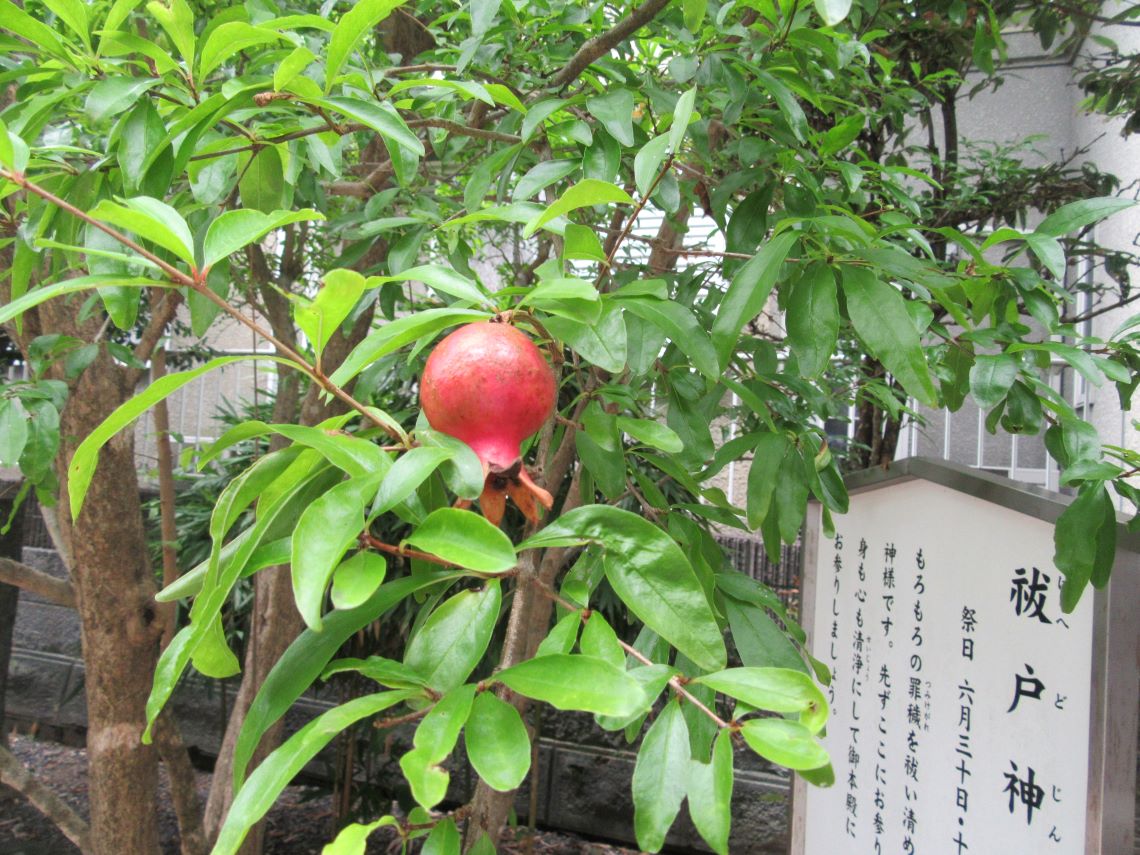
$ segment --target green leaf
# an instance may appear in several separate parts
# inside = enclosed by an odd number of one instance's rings
[[[17,318],[29,309],[56,297],[89,289],[108,288],[120,288],[171,287],[166,283],[144,278],[101,275],[78,277],[47,285],[37,287],[0,307],[0,325]]]
[[[0,466],[16,467],[27,443],[29,416],[19,399],[0,397]]]
[[[847,16],[852,5],[852,0],[814,0],[815,8],[826,26],[834,26],[842,22]]]
[[[385,477],[376,496],[370,515],[375,517],[387,512],[406,499],[444,462],[452,458],[453,453],[452,449],[441,447],[416,447],[405,453],[399,458]]]
[[[646,733],[637,757],[631,787],[634,806],[634,828],[639,847],[646,852],[658,852],[664,844],[667,833],[676,818],[686,794],[691,763],[688,731],[678,699],[668,703]]]
[[[531,106],[522,123],[520,134],[524,143],[528,142],[536,131],[546,119],[563,107],[566,102],[561,99],[553,98],[540,101]]]
[[[282,153],[277,145],[269,145],[255,152],[250,160],[244,160],[238,184],[239,194],[244,208],[259,211],[269,216],[285,205],[286,183],[282,158]]]
[[[506,534],[482,516],[471,511],[452,508],[441,508],[432,512],[407,539],[407,543],[432,554],[448,562],[477,572],[491,574],[502,573],[513,568],[516,563],[514,548]]]
[[[936,394],[918,332],[906,308],[903,296],[893,287],[877,278],[875,274],[866,268],[848,266],[843,269],[842,284],[849,315],[857,333],[873,355],[882,362],[909,394],[928,406],[935,406]]]
[[[582,654],[608,662],[618,668],[624,670],[626,655],[618,640],[616,633],[600,612],[595,611],[591,613],[583,628],[579,645]]]
[[[364,293],[366,282],[364,276],[354,270],[336,269],[328,272],[323,276],[321,285],[314,299],[310,301],[297,298],[294,304],[294,314],[297,325],[305,333],[319,358],[328,342],[344,320],[348,317]]]
[[[341,16],[331,34],[326,54],[325,75],[325,92],[330,91],[345,62],[364,36],[372,31],[374,27],[395,9],[402,4],[405,0],[360,0]]]
[[[365,604],[355,609],[331,613],[324,621],[321,633],[307,628],[293,641],[273,666],[251,704],[235,742],[233,760],[235,789],[240,788],[250,761],[263,736],[313,683],[346,640],[363,628],[378,620],[398,603],[415,592],[457,579],[460,573],[440,572],[400,578],[382,585]]]
[[[527,292],[519,302],[520,306],[528,303],[540,305],[549,301],[569,300],[599,303],[600,295],[593,283],[581,279],[566,277],[560,278],[543,280]],[[600,308],[596,317],[600,317]]]
[[[695,104],[696,90],[695,87],[686,91],[679,97],[674,109],[672,121],[669,133],[669,151],[675,153],[679,150],[689,125]],[[700,13],[703,18],[705,0],[700,0]],[[689,14],[689,8],[686,4],[686,26],[688,26]]]
[[[560,198],[528,222],[523,233],[524,238],[530,237],[539,228],[558,217],[580,208],[610,203],[629,204],[633,201],[627,192],[611,182],[588,178],[582,180],[565,191]]]
[[[460,855],[460,836],[454,821],[450,818],[442,818],[435,826],[424,842],[423,847],[420,851],[420,855]]]
[[[1032,233],[1025,236],[1026,242],[1043,266],[1059,281],[1064,281],[1066,263],[1063,249],[1057,239],[1043,234]]]
[[[393,320],[371,333],[354,349],[330,378],[331,382],[343,387],[364,368],[378,359],[412,342],[458,324],[488,318],[490,313],[469,309],[440,308],[425,310]]]
[[[232,855],[237,852],[249,829],[265,815],[283,789],[328,742],[355,723],[412,697],[416,693],[408,691],[390,691],[361,697],[328,711],[310,722],[292,736],[258,766],[247,783],[236,795],[217,838],[213,851],[214,855]]]
[[[563,255],[565,259],[569,260],[573,259],[602,262],[606,262],[607,257],[601,243],[593,229],[589,227],[575,224],[568,224],[565,229]]]
[[[769,72],[763,71],[757,71],[755,77],[772,96],[796,138],[802,142],[806,139],[810,131],[805,113],[790,89]]]
[[[606,661],[592,657],[555,653],[525,661],[495,674],[494,678],[519,694],[548,703],[560,710],[579,710],[613,716],[631,716],[648,708],[649,702],[639,682],[627,672]]]
[[[1098,533],[1105,521],[1103,500],[1107,493],[1105,485],[1099,482],[1085,482],[1079,490],[1076,499],[1065,509],[1057,520],[1054,530],[1054,564],[1065,576],[1060,598],[1064,613],[1071,613],[1091,579],[1096,562]],[[1116,524],[1114,517],[1109,524]]]
[[[286,86],[317,58],[313,52],[304,46],[298,46],[288,56],[279,63],[273,74],[273,91],[280,91]]]
[[[576,642],[581,621],[581,612],[573,611],[562,616],[537,648],[536,657],[558,654],[569,654]]]
[[[137,102],[142,95],[161,82],[161,78],[142,77],[112,76],[99,81],[90,89],[85,104],[85,111],[92,122],[99,122],[106,118],[120,114]],[[5,24],[9,23],[6,17]]]
[[[797,771],[817,769],[829,763],[829,757],[827,751],[804,725],[793,721],[777,718],[747,720],[740,731],[745,741],[756,753],[777,764]]]
[[[0,120],[0,165],[1,165],[16,173],[21,173],[25,170],[29,157],[29,151],[27,145],[21,137],[9,131],[4,123]]]
[[[211,622],[197,650],[193,652],[192,661],[193,667],[203,675],[215,679],[224,679],[241,672],[240,664],[226,641],[221,615],[219,613]]]
[[[398,275],[388,276],[373,276],[368,279],[369,286],[390,282],[413,281],[423,282],[437,292],[476,303],[490,304],[491,300],[488,294],[475,282],[449,268],[438,265],[430,264],[404,269]]]
[[[640,149],[634,160],[634,167],[635,185],[640,196],[645,197],[658,175],[671,147],[671,135],[663,134],[654,138]]]
[[[147,2],[147,9],[162,27],[178,51],[188,71],[192,70],[196,47],[194,28],[194,13],[186,0],[172,0],[168,2]]]
[[[620,307],[612,303],[604,305],[601,317],[595,324],[587,324],[561,317],[550,317],[543,322],[550,333],[558,339],[567,343],[585,360],[611,373],[620,373],[625,367],[627,359],[627,330]]]
[[[100,449],[117,433],[130,424],[152,406],[195,379],[219,367],[246,359],[268,359],[288,364],[287,360],[267,355],[251,356],[242,355],[216,358],[196,368],[164,376],[148,386],[145,390],[118,407],[89,435],[78,446],[68,466],[68,486],[73,520],[78,518],[88,488],[98,463]]]
[[[813,265],[811,269],[793,285],[789,298],[786,313],[788,343],[798,362],[801,376],[811,378],[818,377],[828,365],[836,347],[840,320],[836,282],[831,268],[825,265]]]
[[[988,410],[1000,403],[1008,394],[1018,374],[1017,362],[1013,356],[1006,354],[997,355],[978,355],[970,372],[970,386],[973,398],[983,410]]]
[[[133,232],[140,237],[168,250],[188,264],[194,265],[193,237],[185,221],[177,211],[156,199],[142,196],[123,200],[120,204],[103,199],[88,213],[93,218]]]
[[[1080,461],[1100,461],[1102,447],[1099,435],[1095,427],[1087,422],[1076,418],[1067,418],[1062,421],[1061,426],[1063,434],[1063,446],[1067,459],[1061,462],[1065,469]]]
[[[464,684],[448,692],[432,706],[430,710],[417,727],[413,739],[414,747],[423,753],[431,764],[442,762],[454,749],[461,730],[468,719],[476,694],[477,687],[473,684]]]
[[[242,21],[231,21],[221,24],[212,30],[202,46],[199,55],[199,79],[205,79],[224,62],[241,51],[253,46],[274,44],[284,39],[283,35],[267,28],[258,27]]]
[[[502,0],[470,0],[470,5],[472,25],[472,32],[475,37],[481,37],[490,29],[496,18]]]
[[[386,561],[383,556],[370,552],[359,552],[337,566],[333,574],[330,594],[333,607],[339,610],[356,608],[366,602],[383,582],[386,572]]]
[[[695,827],[712,850],[719,855],[728,855],[728,844],[731,821],[731,804],[733,785],[733,752],[731,740],[732,732],[726,729],[719,733],[714,744],[710,763],[704,763],[692,758],[687,777],[687,794],[689,813]]]
[[[699,581],[683,551],[666,533],[636,514],[609,506],[591,505],[575,509],[557,519],[518,548],[541,546],[546,539],[576,536],[598,543],[605,549],[604,561],[606,576],[614,590],[634,615],[705,670],[717,670],[725,666],[726,653],[721,632]]]
[[[798,236],[795,232],[787,231],[776,236],[760,249],[736,274],[722,300],[712,327],[712,340],[722,368],[726,368],[734,350],[742,328],[762,311],[774,286],[784,260]]]
[[[699,677],[695,681],[743,702],[755,709],[784,713],[809,713],[808,720],[803,723],[816,733],[825,721],[827,705],[824,696],[811,677],[802,671],[783,668],[765,668],[742,667],[728,669]]]
[[[71,65],[73,61],[68,51],[52,29],[30,15],[8,0],[1,0],[0,5],[0,15],[4,28],[24,38],[47,53],[63,60]]]
[[[670,454],[674,454],[682,452],[684,448],[683,442],[675,432],[659,421],[619,416],[616,421],[618,428],[628,434],[636,440]]]
[[[163,144],[167,133],[166,127],[150,99],[144,98],[134,106],[122,127],[118,147],[118,160],[127,187],[138,188],[145,176],[148,157]]]
[[[438,692],[447,692],[463,683],[482,659],[498,619],[501,602],[499,583],[491,580],[482,590],[464,590],[448,599],[433,612],[407,645],[404,664],[424,677],[426,684]]]
[[[381,473],[373,473],[340,483],[318,498],[301,514],[293,534],[291,564],[291,577],[296,606],[307,626],[318,631],[322,628],[321,614],[327,586],[344,553],[357,539],[364,527],[364,508],[374,494],[382,477]]]
[[[483,692],[476,697],[465,727],[465,744],[468,757],[474,770],[487,785],[500,792],[511,792],[521,784],[530,768],[531,760],[531,747],[526,728],[517,710],[490,692]]]
[[[539,162],[520,178],[511,197],[513,201],[518,202],[526,201],[546,187],[566,177],[576,171],[580,166],[580,160],[551,160]]]
[[[485,485],[485,475],[478,457],[472,449],[460,440],[427,428],[419,427],[416,431],[416,438],[422,447],[439,447],[450,451],[451,457],[442,463],[441,473],[449,489],[458,496],[465,499],[478,499]]]
[[[1075,201],[1062,206],[1045,218],[1035,230],[1037,234],[1056,238],[1069,234],[1133,206],[1137,204],[1135,200],[1116,197],[1100,197]]]
[[[772,499],[777,485],[777,478],[781,464],[792,446],[785,434],[759,433],[754,447],[753,460],[749,470],[747,485],[747,512],[749,527],[758,528],[769,513]]]
[[[373,831],[384,826],[400,827],[395,817],[388,815],[370,823],[352,823],[342,828],[335,839],[322,848],[321,855],[365,855],[367,839]]]
[[[797,669],[806,673],[808,669],[794,644],[761,607],[750,603],[744,603],[727,596],[724,602],[725,614],[728,619],[733,641],[742,662],[749,667],[773,667]]]
[[[292,223],[325,219],[324,215],[312,208],[298,211],[275,211],[270,215],[249,208],[224,212],[211,222],[204,239],[202,269],[207,270],[220,260],[250,244],[258,241],[271,231]]]
[[[716,380],[721,373],[717,353],[708,336],[691,311],[678,303],[670,300],[656,300],[649,298],[622,299],[622,306],[628,311],[647,321],[667,334],[673,343],[690,358],[694,367],[709,379]]]
[[[328,680],[332,675],[349,671],[355,672],[388,688],[412,689],[425,687],[422,678],[402,663],[379,656],[371,656],[364,660],[353,658],[338,659],[328,664],[320,674],[320,680]],[[337,615],[333,614],[330,619],[336,619]]]
[[[448,772],[429,760],[425,752],[415,748],[399,759],[401,770],[409,784],[413,797],[420,806],[429,811],[445,798],[450,779]]]
[[[586,99],[586,110],[601,123],[608,133],[622,145],[629,147],[634,145],[635,141],[633,130],[633,115],[635,107],[634,93],[626,89],[614,89],[605,94]]]
[[[366,125],[382,136],[391,153],[393,145],[406,149],[420,157],[425,156],[425,150],[422,142],[408,126],[389,101],[373,103],[354,98],[341,97],[316,100],[316,105],[350,117]],[[356,9],[365,4],[358,2]],[[345,17],[353,13],[349,12]]]
[[[393,84],[387,92],[390,97],[402,91],[415,88],[436,90],[425,94],[429,96],[444,91],[456,92],[466,100],[477,99],[493,107],[496,102],[485,85],[469,81],[464,81],[435,78],[411,78],[401,80]]]

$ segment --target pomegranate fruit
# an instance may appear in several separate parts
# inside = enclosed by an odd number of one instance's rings
[[[550,493],[534,483],[521,461],[520,443],[540,429],[553,412],[556,396],[555,376],[538,348],[527,335],[507,323],[493,321],[470,323],[454,331],[437,344],[427,360],[420,384],[420,400],[426,418],[434,429],[463,441],[473,449],[483,465],[486,484],[478,502],[485,517],[497,526],[502,520],[508,495],[528,520],[538,521],[537,503],[549,510],[554,502]],[[461,500],[459,507],[471,504]]]

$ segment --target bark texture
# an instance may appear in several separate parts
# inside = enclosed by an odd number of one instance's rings
[[[79,518],[73,522],[65,509],[58,516],[61,533],[73,557],[72,574],[80,617],[88,719],[87,739],[92,851],[100,855],[157,853],[159,845],[155,797],[158,781],[157,752],[141,742],[147,700],[157,659],[162,628],[154,605],[155,581],[148,557],[130,432],[123,432],[105,446]],[[79,441],[101,423],[132,391],[123,387],[120,372],[104,350],[83,374],[61,417],[60,481],[66,487],[65,462],[71,460]]]

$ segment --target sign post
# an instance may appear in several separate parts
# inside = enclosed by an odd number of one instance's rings
[[[831,716],[825,741],[837,776],[833,788],[817,789],[795,781],[792,835],[792,855],[825,855],[923,852],[956,855],[1005,852],[1105,855],[1132,851],[1137,720],[1137,607],[1140,603],[1140,538],[1121,532],[1110,588],[1087,592],[1072,615],[1060,610],[1061,575],[1053,566],[1053,522],[1065,506],[1065,498],[941,461],[909,459],[884,472],[860,473],[850,481],[851,512],[835,520],[835,536],[822,535],[818,505],[809,512],[806,544],[803,618],[812,654],[832,669]]]

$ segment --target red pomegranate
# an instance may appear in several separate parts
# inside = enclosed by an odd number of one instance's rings
[[[420,383],[420,399],[425,416],[433,428],[469,444],[483,464],[486,480],[479,504],[485,517],[498,526],[504,513],[506,497],[510,496],[529,521],[538,521],[536,501],[549,510],[554,502],[550,493],[533,483],[520,458],[520,443],[539,429],[553,413],[557,388],[552,370],[529,337],[508,323],[490,321],[465,324],[437,344],[427,361]]]

